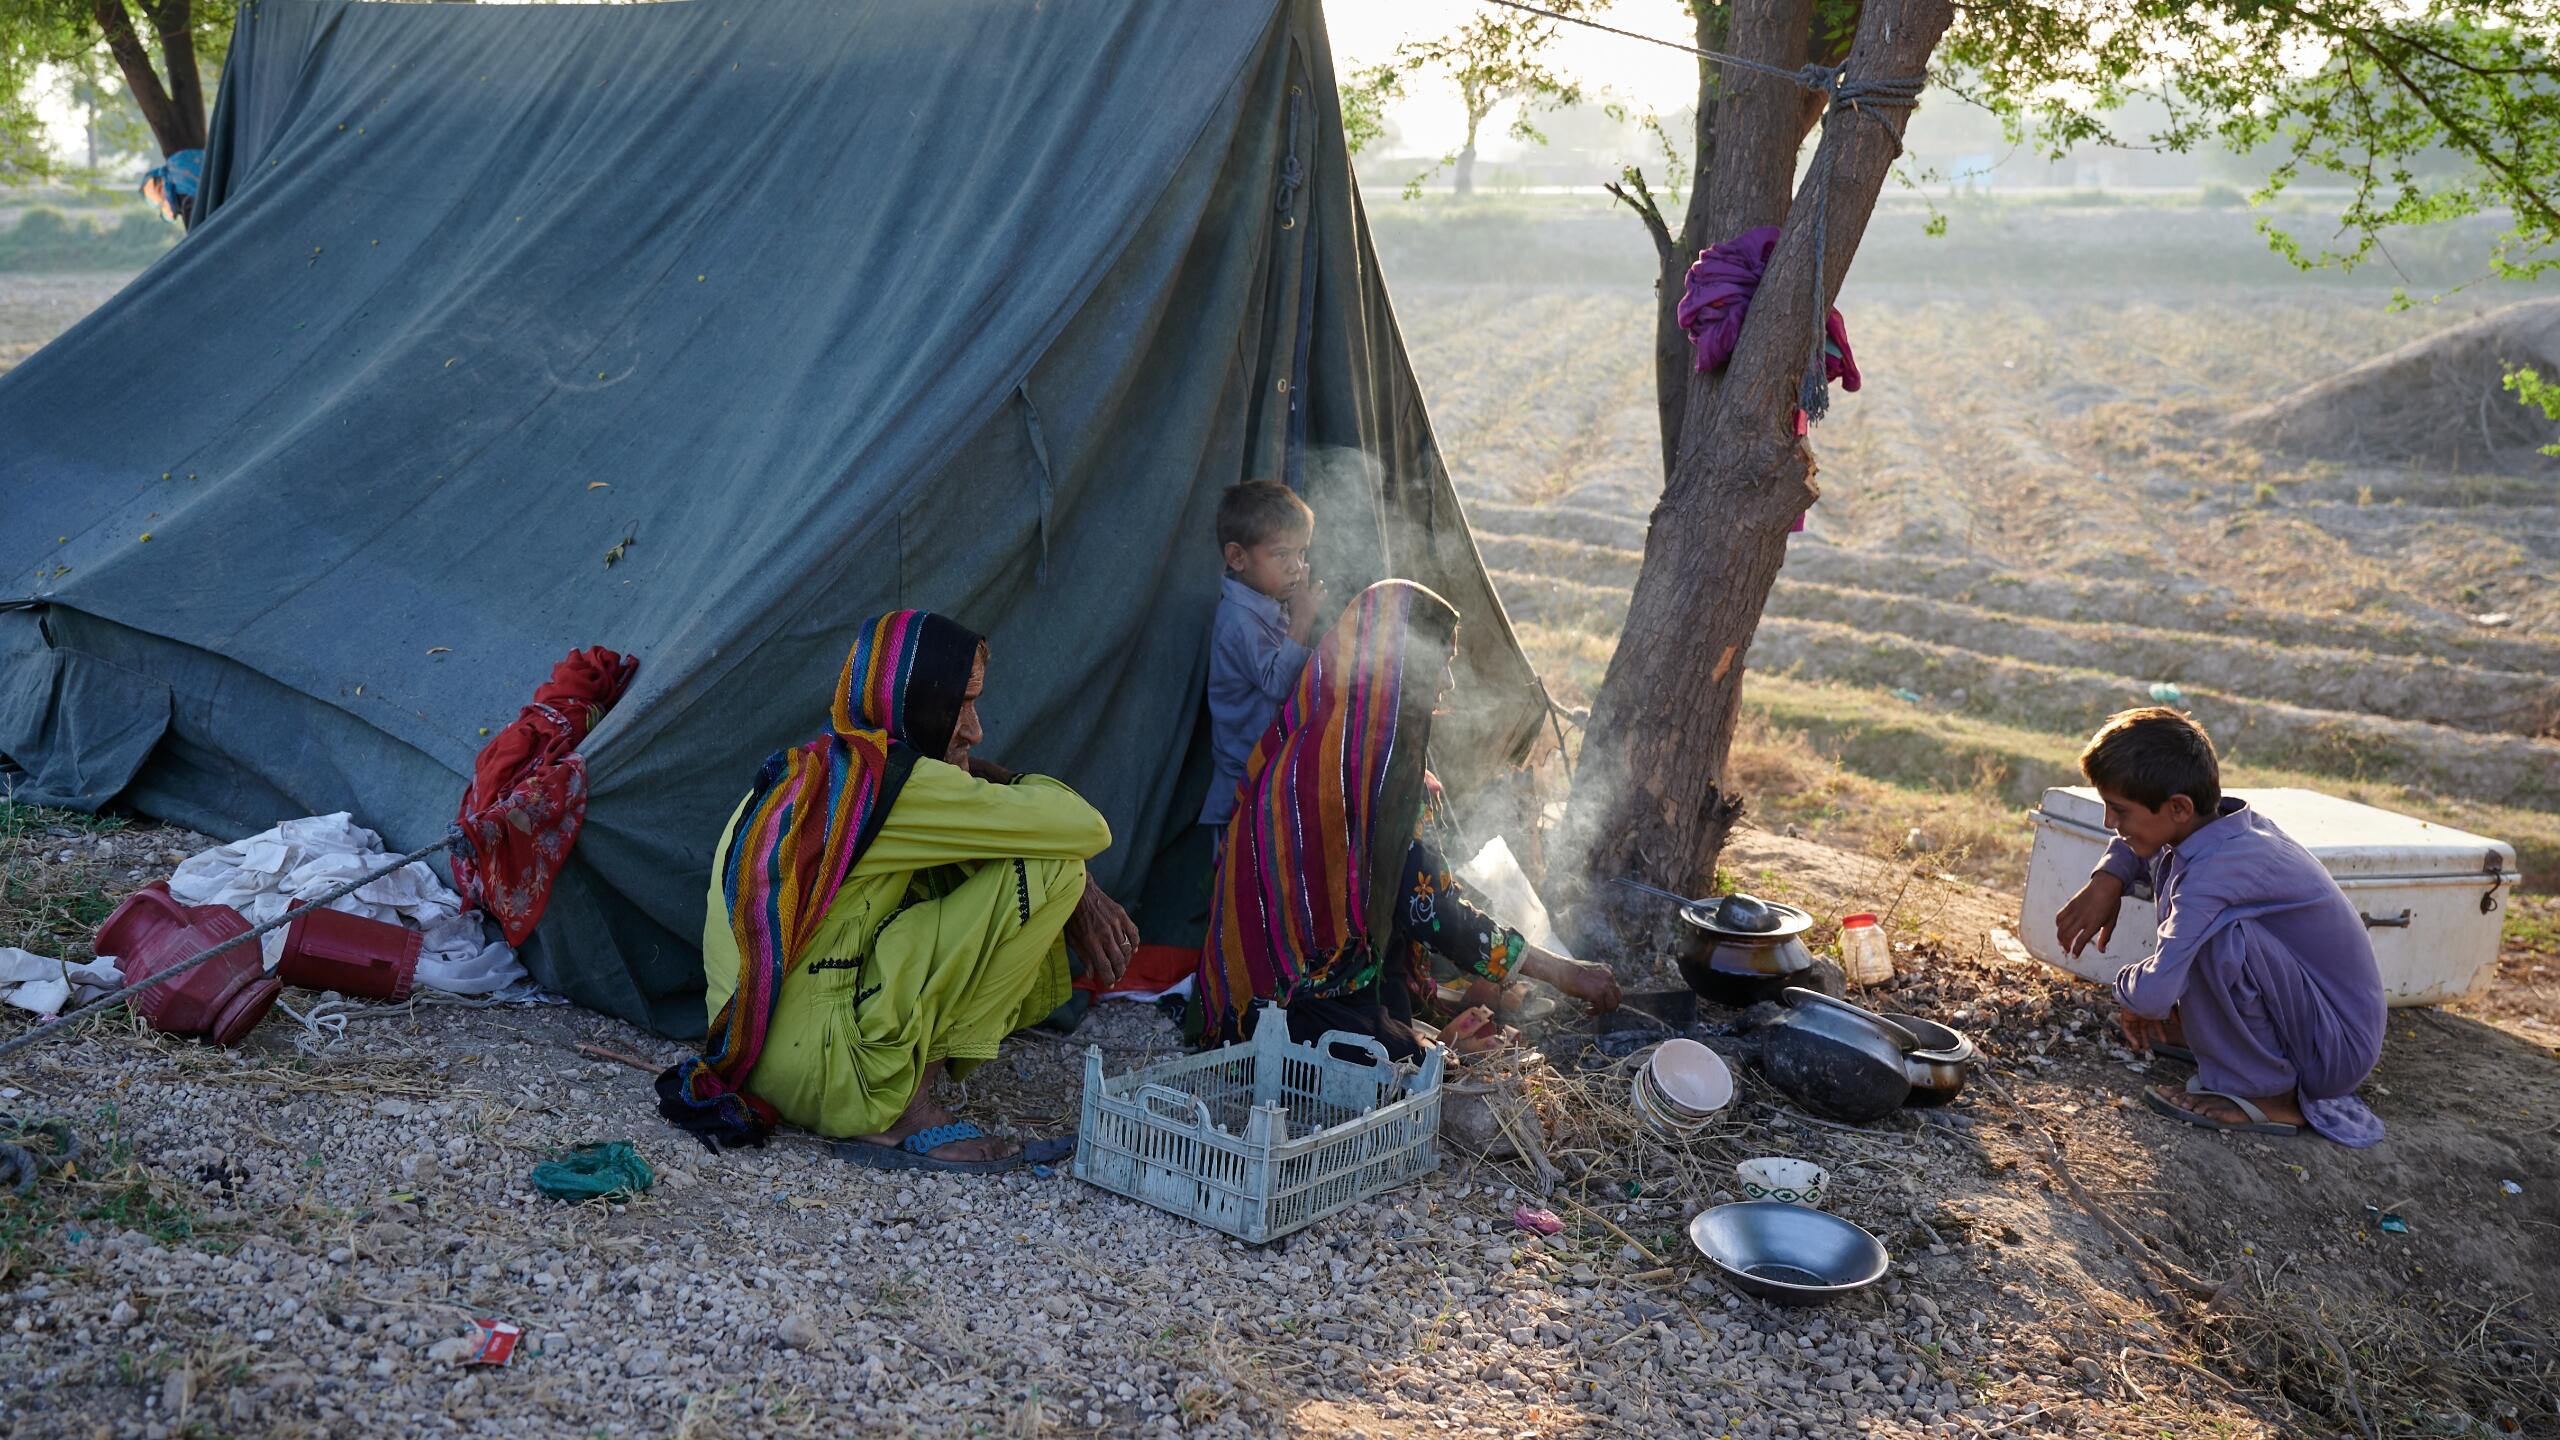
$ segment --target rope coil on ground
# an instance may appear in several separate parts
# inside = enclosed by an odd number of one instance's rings
[[[12,1194],[22,1197],[29,1193],[45,1171],[67,1169],[81,1152],[77,1134],[67,1122],[58,1119],[28,1120],[0,1112],[0,1131],[11,1138],[0,1144],[0,1184],[8,1184]],[[40,1161],[33,1151],[16,1142],[29,1140],[38,1135],[47,1136],[53,1143],[50,1158]]]

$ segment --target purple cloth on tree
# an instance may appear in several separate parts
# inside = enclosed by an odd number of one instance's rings
[[[2387,999],[2361,915],[2314,856],[2239,799],[2226,796],[2216,817],[2181,844],[2163,849],[2148,867],[2158,904],[2158,953],[2119,971],[2118,1000],[2133,1014],[2165,1020],[2174,1006],[2203,1088],[2247,1097],[2296,1092],[2312,1129],[2344,1145],[2362,1149],[2382,1139],[2383,1123],[2354,1093],[2379,1060]],[[2144,865],[2120,839],[2112,844],[2099,869],[2128,882]]]
[[[1687,273],[1685,289],[1676,317],[1696,349],[1696,371],[1718,370],[1730,359],[1750,303],[1781,233],[1778,226],[1751,229],[1702,251]],[[1848,392],[1858,391],[1862,384],[1839,312],[1834,307],[1826,317],[1825,373],[1828,380],[1840,382]]]

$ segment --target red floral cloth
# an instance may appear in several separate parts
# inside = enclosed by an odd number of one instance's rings
[[[497,921],[510,944],[521,945],[539,922],[557,873],[566,860],[582,826],[587,796],[583,760],[576,748],[630,685],[638,661],[603,647],[592,647],[566,656],[513,722],[483,747],[456,819],[469,851],[457,845],[449,864],[461,899]]]

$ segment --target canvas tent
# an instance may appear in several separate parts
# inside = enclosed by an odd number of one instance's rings
[[[417,5],[264,0],[244,8],[219,97],[199,224],[188,239],[97,312],[0,381],[0,743],[18,799],[87,809],[114,802],[228,837],[295,815],[348,809],[403,848],[443,832],[476,749],[569,648],[602,643],[641,657],[637,686],[589,742],[589,823],[527,960],[539,980],[584,1004],[676,1035],[700,1031],[698,947],[710,844],[764,754],[815,732],[856,620],[895,605],[941,609],[992,635],[987,754],[1069,779],[1108,815],[1117,841],[1097,873],[1129,898],[1197,811],[1203,638],[1217,583],[1210,521],[1221,487],[1250,475],[1287,476],[1321,513],[1320,570],[1338,593],[1388,573],[1432,583],[1465,613],[1460,681],[1472,702],[1434,747],[1453,784],[1523,750],[1541,717],[1537,691],[1467,533],[1399,341],[1349,170],[1316,0],[691,0],[636,6]]]

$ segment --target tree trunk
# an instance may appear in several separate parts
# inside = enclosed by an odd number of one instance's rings
[[[1696,402],[1692,350],[1676,319],[1688,267],[1702,249],[1751,227],[1785,221],[1796,156],[1823,112],[1823,97],[1785,80],[1740,69],[1727,76],[1718,65],[1702,62],[1697,117],[1696,178],[1676,249],[1665,258],[1659,281],[1655,357],[1658,413],[1666,480],[1676,471],[1686,419]],[[1700,48],[1730,53],[1793,71],[1817,59],[1837,64],[1837,50],[1820,46],[1818,12],[1811,0],[1772,0],[1737,10],[1724,4],[1695,4]],[[1791,132],[1779,125],[1771,108],[1793,105],[1796,119]],[[1729,130],[1741,137],[1733,146],[1720,149],[1718,137]]]
[[[183,112],[154,69],[123,0],[91,0],[93,17],[130,90],[164,156],[204,144],[206,129],[200,89],[196,91],[193,114]],[[192,63],[191,40],[186,50]]]
[[[1695,120],[1693,180],[1687,211],[1659,258],[1655,337],[1653,352],[1663,469],[1666,482],[1676,466],[1679,440],[1693,365],[1693,350],[1676,316],[1684,294],[1686,272],[1706,242],[1701,227],[1705,177],[1715,168],[1715,99],[1719,86],[1720,67],[1702,60]],[[1690,0],[1699,49],[1731,53],[1727,34],[1730,9],[1726,4]]]
[[[1461,197],[1471,196],[1473,192],[1473,172],[1477,154],[1475,146],[1471,138],[1458,154],[1453,167],[1453,190],[1455,195]]]
[[[1784,556],[1789,524],[1815,497],[1812,453],[1795,431],[1796,401],[1815,322],[1835,297],[1899,148],[1908,109],[1844,110],[1825,131],[1801,198],[1827,195],[1827,232],[1818,261],[1810,213],[1789,203],[1788,187],[1803,130],[1803,104],[1771,77],[1727,78],[1715,100],[1713,164],[1691,209],[1690,233],[1719,238],[1760,223],[1786,222],[1730,362],[1721,374],[1692,377],[1684,401],[1677,463],[1652,521],[1624,632],[1594,704],[1568,818],[1566,842],[1589,880],[1631,875],[1693,896],[1710,891],[1716,858],[1743,802],[1724,782],[1748,649]],[[1952,17],[1949,0],[1866,0],[1847,62],[1853,80],[1919,76]],[[1810,20],[1802,0],[1741,0],[1733,12],[1729,50],[1786,65],[1779,53],[1802,55]]]
[[[208,118],[192,26],[192,0],[163,0],[149,11],[158,35],[171,102],[181,126],[174,151],[203,147],[208,136]]]

